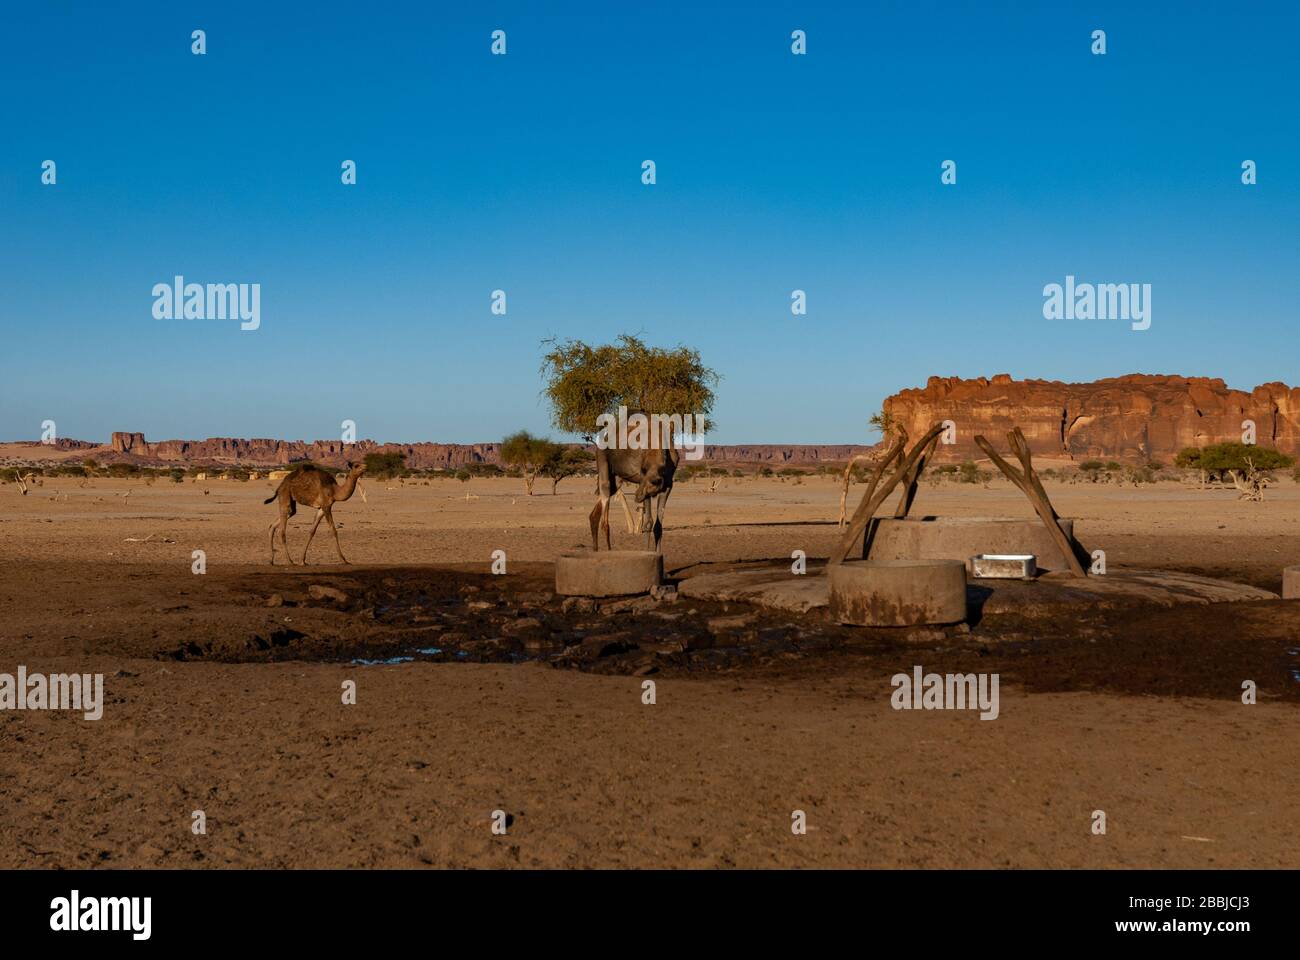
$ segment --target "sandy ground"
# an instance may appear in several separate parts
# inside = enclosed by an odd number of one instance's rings
[[[268,567],[269,483],[48,480],[25,497],[0,486],[0,672],[103,672],[108,703],[99,722],[62,712],[0,711],[0,867],[111,866],[1300,866],[1297,647],[1300,601],[1217,605],[1086,624],[1088,611],[1016,638],[993,623],[910,646],[818,622],[769,623],[738,658],[683,654],[648,662],[647,634],[745,611],[674,604],[681,621],[638,619],[625,660],[572,663],[418,662],[364,667],[351,662],[363,645],[391,643],[400,626],[384,611],[383,596],[417,594],[447,612],[437,628],[497,633],[502,609],[558,617],[545,593],[555,553],[587,543],[588,480],[571,480],[529,499],[517,480],[366,482],[366,494],[336,508],[352,569],[338,566],[328,534],[316,536],[313,568]],[[1051,484],[1048,491],[1089,549],[1105,548],[1110,565],[1185,569],[1278,589],[1282,566],[1300,563],[1300,490],[1285,482],[1262,505],[1171,483],[1143,489]],[[796,548],[824,558],[836,536],[837,486],[813,479],[682,483],[667,506],[666,566],[786,557]],[[972,712],[892,711],[888,678],[919,663],[927,670],[996,670],[1004,675],[999,719],[983,722]],[[1032,517],[1018,491],[995,484],[921,486],[916,513]],[[350,596],[346,604],[299,602],[309,584],[334,584]],[[595,617],[573,629],[626,637],[619,617]],[[1246,707],[1237,697],[1243,675],[1259,682],[1259,704]],[[311,516],[295,519],[289,544],[300,552]],[[490,555],[505,550],[509,573],[490,577]],[[492,810],[511,816],[506,836],[491,833]],[[791,834],[793,810],[807,812],[808,834]],[[190,832],[192,811],[205,811],[207,835]],[[1106,811],[1107,834],[1090,833],[1094,810]],[[192,574],[192,550],[205,551],[208,573]],[[341,684],[356,681],[356,705],[341,703]],[[635,543],[616,514],[615,546]],[[656,703],[641,703],[645,679],[656,683]]]

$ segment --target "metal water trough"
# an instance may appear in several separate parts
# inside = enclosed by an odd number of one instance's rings
[[[981,554],[971,558],[971,564],[974,577],[984,579],[1017,579],[1032,580],[1037,575],[1036,556],[1031,554],[1016,555],[1010,554]]]

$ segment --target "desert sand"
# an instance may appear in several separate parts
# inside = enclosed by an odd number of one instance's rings
[[[549,592],[555,555],[589,545],[590,480],[576,477],[528,498],[520,480],[365,481],[367,503],[355,496],[334,511],[352,567],[338,565],[329,536],[317,534],[310,567],[268,566],[269,482],[48,480],[25,496],[0,486],[0,671],[103,672],[107,704],[98,722],[67,712],[0,711],[0,867],[719,866],[1109,867],[1300,866],[1300,774],[1293,763],[1300,736],[1300,601],[1266,601],[1131,612],[1115,619],[1082,609],[1051,624],[977,623],[969,633],[911,637],[683,599],[653,611],[564,610]],[[1300,488],[1285,481],[1262,503],[1238,502],[1235,492],[1168,483],[1143,488],[1048,484],[1049,494],[1089,549],[1105,548],[1110,566],[1184,570],[1279,590],[1282,567],[1300,562]],[[830,478],[680,483],[666,508],[665,567],[684,573],[705,562],[825,557],[837,535],[838,487]],[[926,670],[999,671],[1001,716],[890,709],[890,676],[920,663]],[[922,485],[914,514],[1032,517],[1030,505],[1007,482]],[[301,552],[312,511],[291,523],[290,547]],[[614,546],[639,546],[615,508]],[[405,663],[365,665],[419,650],[441,650]],[[1259,703],[1241,704],[1242,679],[1258,683]],[[494,809],[511,817],[505,837],[489,829]],[[807,813],[808,835],[791,834],[792,811]],[[506,551],[507,574],[490,574],[492,551]],[[1091,834],[1094,810],[1106,811],[1107,834]],[[341,703],[341,684],[356,681],[356,704]],[[206,835],[190,832],[194,810],[207,816]],[[193,550],[205,551],[206,573],[192,573]],[[645,680],[655,682],[656,703],[641,703]]]

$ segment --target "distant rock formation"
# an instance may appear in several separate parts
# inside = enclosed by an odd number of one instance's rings
[[[701,461],[709,463],[754,463],[799,466],[814,466],[826,463],[843,463],[856,454],[867,452],[873,448],[869,445],[830,444],[826,445],[780,445],[776,444],[720,445],[705,444]]]
[[[309,460],[329,466],[342,466],[349,460],[358,460],[374,452],[399,452],[405,454],[407,466],[413,469],[454,469],[472,463],[493,463],[499,459],[499,443],[465,444],[416,443],[412,444],[382,444],[367,439],[348,445],[340,441],[289,441],[264,439],[213,438],[195,441],[169,440],[149,443],[141,433],[113,432],[109,445],[112,451],[142,462],[180,463],[226,463],[237,462],[253,466],[285,465],[296,461]]]
[[[904,390],[884,400],[883,410],[918,438],[936,421],[951,420],[956,424],[956,444],[938,446],[940,460],[982,458],[972,438],[982,433],[1003,450],[1007,430],[1021,426],[1035,455],[1077,460],[1101,457],[1129,462],[1170,461],[1182,449],[1241,439],[1246,419],[1255,423],[1257,443],[1300,456],[1300,390],[1275,381],[1247,391],[1229,389],[1221,378],[1136,374],[1084,383],[1037,380],[1016,381],[1004,373],[988,378],[930,377],[925,387]],[[108,447],[94,447],[95,455],[106,461],[121,459],[146,465],[233,464],[270,467],[308,459],[335,468],[374,452],[401,452],[411,469],[457,469],[466,465],[499,463],[499,444],[379,443],[367,439],[349,445],[337,440],[299,441],[223,438],[150,442],[139,432],[114,432]],[[840,463],[872,448],[866,444],[706,444],[701,463],[806,466]],[[61,440],[62,449],[92,447],[87,442]]]
[[[1037,380],[1014,381],[1007,373],[988,378],[970,379],[931,377],[924,388],[904,390],[886,399],[883,411],[902,424],[913,438],[922,435],[935,421],[952,420],[956,425],[956,445],[937,447],[943,460],[982,457],[972,438],[983,433],[998,449],[1006,449],[1006,431],[1021,426],[1034,454],[1078,460],[1103,457],[1132,462],[1156,460],[1169,462],[1181,449],[1243,439],[1243,420],[1255,421],[1257,443],[1294,455],[1300,452],[1300,389],[1270,382],[1247,392],[1228,388],[1222,379],[1136,374],[1084,383]]]
[[[499,443],[458,444],[419,443],[405,444],[382,444],[366,439],[350,445],[337,441],[288,441],[264,439],[213,438],[199,441],[173,440],[150,442],[139,432],[113,432],[108,449],[117,458],[146,465],[241,463],[250,466],[284,465],[305,459],[336,468],[374,452],[399,452],[405,454],[407,466],[413,469],[457,469],[465,465],[499,463]],[[802,445],[795,444],[705,445],[701,463],[752,463],[813,466],[824,463],[842,462],[871,448],[864,445]]]

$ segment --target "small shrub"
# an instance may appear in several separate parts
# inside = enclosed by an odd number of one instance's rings
[[[367,454],[364,459],[367,474],[377,480],[390,479],[396,476],[405,469],[405,454],[400,452],[376,452]]]

